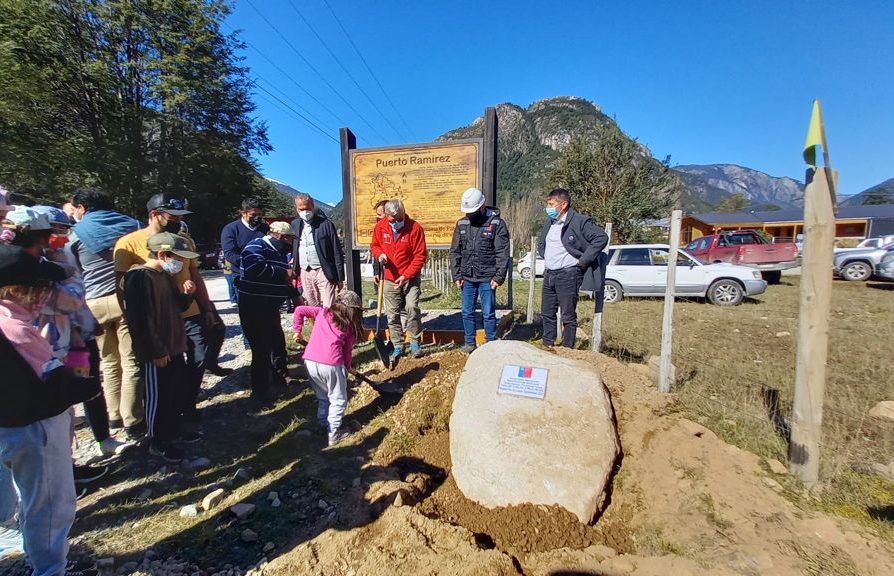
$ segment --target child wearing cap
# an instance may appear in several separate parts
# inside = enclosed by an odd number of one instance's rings
[[[198,257],[197,253],[190,251],[184,238],[169,232],[162,232],[148,237],[147,245],[149,256],[145,263],[133,267],[124,274],[124,312],[131,331],[134,353],[141,366],[141,372],[145,385],[146,422],[150,439],[150,453],[170,462],[177,462],[183,459],[184,453],[172,443],[179,437],[182,399],[188,392],[185,370],[184,354],[187,349],[186,332],[180,314],[191,305],[196,288],[194,283],[187,281],[178,286],[173,277],[185,266],[184,262]]]
[[[342,427],[342,421],[347,402],[347,373],[351,366],[353,346],[362,333],[362,309],[359,295],[352,291],[345,291],[338,295],[331,308],[324,308],[312,306],[296,306],[293,317],[293,329],[295,340],[300,341],[305,317],[314,319],[313,328],[303,356],[313,388],[318,400],[317,420],[320,428],[328,431],[328,444],[332,446],[349,436],[349,432]]]

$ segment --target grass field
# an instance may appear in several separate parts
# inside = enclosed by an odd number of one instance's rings
[[[787,462],[787,443],[769,419],[762,393],[766,388],[778,391],[782,417],[789,418],[794,385],[799,308],[799,276],[786,276],[781,285],[771,286],[767,293],[733,308],[720,308],[699,300],[678,300],[675,306],[673,360],[678,378],[672,391],[677,394],[677,407],[731,443],[762,456]],[[894,400],[894,282],[849,283],[836,280],[833,293],[822,446],[821,473],[824,491],[819,505],[834,512],[862,520],[894,538],[894,484],[868,472],[872,463],[889,464],[894,458],[894,423],[885,423],[869,417],[866,412],[881,400]],[[604,352],[623,360],[641,363],[660,352],[663,299],[633,299],[606,306],[603,317]],[[457,289],[445,295],[424,284],[423,308],[447,308],[460,306]],[[523,320],[527,305],[528,281],[514,281],[514,307]],[[581,328],[589,335],[594,308],[592,301],[582,300],[578,308]],[[505,306],[509,290],[504,286],[498,290],[498,302]],[[539,310],[540,280],[535,286],[535,310]]]

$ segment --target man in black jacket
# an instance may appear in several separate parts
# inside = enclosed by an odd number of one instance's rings
[[[345,279],[344,252],[334,224],[321,211],[316,210],[313,199],[308,194],[300,193],[295,196],[295,203],[299,217],[292,221],[291,226],[295,239],[293,247],[293,269],[300,274],[304,297],[309,305],[329,308],[334,303],[337,292],[341,290]]]
[[[496,340],[495,290],[505,280],[508,266],[510,235],[506,222],[501,218],[498,210],[486,206],[484,194],[476,188],[469,188],[463,195],[461,201],[461,211],[467,215],[456,223],[450,253],[452,279],[461,290],[462,298],[462,314],[464,330],[464,352],[471,353],[476,348],[475,329],[475,310],[477,301],[480,295],[481,306],[485,335],[488,342]]]
[[[585,275],[593,274],[597,292],[601,287],[601,275],[598,270],[601,252],[608,242],[607,234],[588,216],[575,212],[571,207],[571,197],[567,190],[559,188],[549,193],[545,209],[548,219],[541,230],[538,251],[544,257],[545,265],[541,310],[544,346],[553,346],[557,335],[557,308],[561,310],[563,329],[563,345],[571,349],[574,345],[577,327],[576,307],[580,288]]]

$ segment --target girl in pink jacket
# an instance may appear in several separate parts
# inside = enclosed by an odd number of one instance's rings
[[[332,446],[348,437],[350,433],[342,427],[342,420],[347,403],[347,373],[351,366],[353,346],[362,333],[362,308],[359,295],[352,291],[345,291],[338,295],[331,308],[323,308],[312,306],[296,306],[293,316],[293,330],[296,340],[300,340],[305,318],[313,318],[313,328],[303,356],[318,403],[317,418],[320,428],[328,431],[328,445]]]

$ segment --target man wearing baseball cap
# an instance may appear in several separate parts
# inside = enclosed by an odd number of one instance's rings
[[[277,221],[271,223],[267,234],[248,243],[241,255],[242,277],[238,279],[239,307],[240,322],[252,352],[251,373],[252,398],[264,406],[273,403],[270,388],[271,375],[287,385],[292,381],[287,374],[285,340],[280,320],[280,308],[287,298],[293,297],[297,293],[289,281],[295,273],[288,263],[288,256],[291,251],[294,235],[289,223]]]
[[[185,371],[184,354],[187,349],[187,334],[180,314],[193,303],[196,286],[190,279],[180,283],[174,280],[176,275],[199,255],[190,249],[186,239],[170,232],[161,232],[148,237],[146,249],[149,255],[144,263],[135,266],[124,275],[124,312],[131,331],[134,353],[141,366],[141,374],[145,383],[147,428],[150,439],[150,453],[170,462],[179,462],[185,455],[173,442],[180,439],[182,403],[179,399],[187,393],[189,385]]]
[[[487,207],[484,194],[476,188],[470,188],[463,193],[460,208],[466,215],[456,223],[450,250],[452,279],[461,290],[462,300],[462,314],[464,330],[464,342],[463,351],[470,353],[476,348],[475,329],[475,305],[480,297],[485,335],[488,342],[496,339],[495,289],[505,281],[508,266],[510,235],[506,222],[501,218],[498,210]]]
[[[208,295],[207,289],[199,271],[197,259],[188,259],[182,268],[173,278],[181,288],[187,280],[195,286],[195,297],[187,309],[181,314],[187,334],[186,371],[190,390],[184,397],[183,411],[192,422],[199,419],[196,403],[205,367],[205,359],[208,347],[206,336],[207,327],[217,322],[214,306]],[[166,193],[160,193],[151,197],[147,203],[148,222],[146,227],[124,236],[116,242],[114,252],[115,270],[119,288],[124,274],[134,266],[143,264],[148,258],[147,242],[150,236],[163,232],[178,234],[181,229],[181,220],[184,216],[192,214],[186,201]],[[195,246],[190,239],[185,239],[188,251],[195,252]],[[199,440],[199,435],[190,432],[183,435],[193,441]]]

